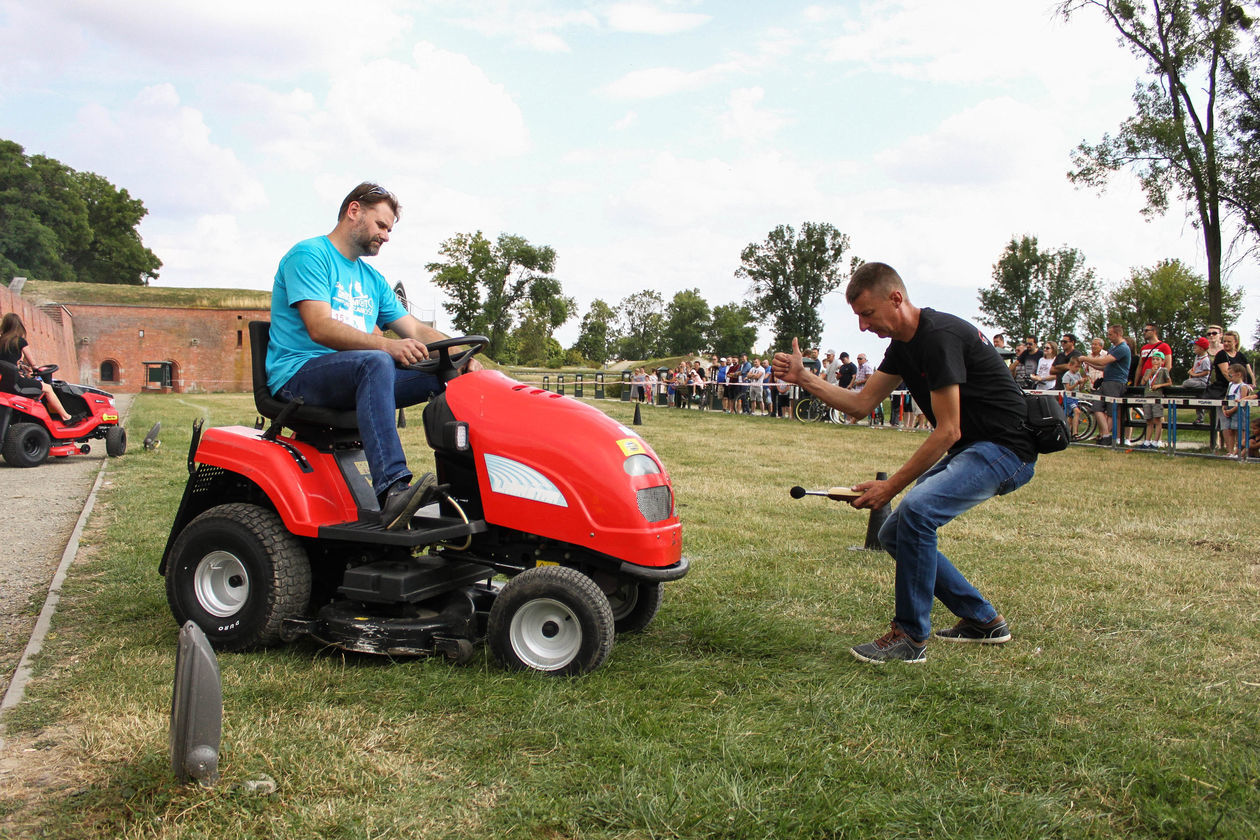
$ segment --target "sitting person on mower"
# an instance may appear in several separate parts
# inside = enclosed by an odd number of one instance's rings
[[[415,511],[425,503],[426,482],[413,483],[396,427],[395,409],[424,402],[446,387],[435,375],[397,367],[425,361],[429,355],[426,344],[446,337],[408,314],[382,275],[362,259],[378,254],[401,214],[398,198],[380,186],[364,182],[349,193],[341,204],[336,226],[329,234],[298,242],[280,261],[273,288],[270,337],[266,363],[270,391],[283,400],[303,399],[306,404],[344,410],[355,408],[366,459],[381,510],[381,524],[390,530],[406,527]],[[374,329],[390,329],[402,338],[390,339]],[[474,358],[464,371],[481,369]]]
[[[16,313],[11,312],[4,315],[0,323],[0,360],[12,363],[19,368],[18,385],[30,388],[40,387],[42,391],[42,398],[50,410],[66,425],[72,424],[76,418],[66,411],[50,384],[35,378],[21,375],[23,370],[32,371],[37,367],[30,356],[24,324]]]

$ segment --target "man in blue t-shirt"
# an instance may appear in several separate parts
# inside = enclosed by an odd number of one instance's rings
[[[445,387],[435,376],[397,367],[429,358],[426,344],[445,337],[406,312],[381,274],[362,260],[376,255],[389,236],[401,212],[397,197],[380,186],[364,182],[351,191],[342,202],[335,228],[327,235],[298,242],[281,260],[273,285],[270,337],[266,363],[269,389],[282,400],[303,399],[307,404],[339,409],[355,409],[373,484],[381,510],[381,524],[388,529],[403,528],[426,499],[427,481],[412,483],[395,424],[395,408],[424,402]],[[390,339],[375,330],[390,329],[402,338]],[[467,371],[481,367],[472,359]]]
[[[879,530],[880,543],[895,561],[895,610],[889,633],[871,642],[854,646],[850,652],[859,660],[880,665],[888,661],[923,662],[929,635],[940,641],[1001,645],[1012,638],[1006,620],[938,549],[937,529],[988,498],[1017,490],[1032,478],[1038,451],[1026,425],[1027,401],[991,344],[973,324],[947,313],[913,306],[899,274],[884,263],[866,263],[853,272],[845,295],[862,329],[891,340],[883,359],[861,391],[839,388],[806,369],[795,338],[792,353],[776,353],[773,371],[782,380],[798,384],[833,407],[851,415],[867,416],[903,382],[934,428],[912,456],[889,479],[861,482],[852,488],[862,494],[850,504],[875,510],[889,504],[902,489],[910,488]],[[959,619],[955,625],[932,632],[929,613],[935,596]]]
[[[1112,343],[1111,349],[1098,356],[1081,356],[1081,362],[1103,370],[1103,376],[1097,386],[1097,392],[1104,397],[1123,397],[1126,392],[1132,354],[1124,335],[1124,327],[1119,324],[1110,324],[1107,331],[1108,338]],[[1113,442],[1110,406],[1105,400],[1097,400],[1094,405],[1094,412],[1101,433],[1096,443],[1109,447]]]

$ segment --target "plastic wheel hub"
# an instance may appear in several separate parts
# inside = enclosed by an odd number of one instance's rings
[[[571,662],[578,653],[582,644],[582,632],[578,618],[569,607],[555,599],[541,598],[530,602],[521,607],[512,618],[510,625],[510,641],[514,652],[525,665],[538,670],[547,671],[562,668]]]
[[[194,575],[194,589],[198,602],[206,612],[218,618],[234,616],[248,600],[250,591],[249,575],[242,561],[230,552],[218,550],[206,555],[199,563]]]

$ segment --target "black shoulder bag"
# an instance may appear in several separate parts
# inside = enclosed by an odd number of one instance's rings
[[[1024,426],[1032,435],[1038,452],[1043,454],[1061,451],[1067,448],[1070,441],[1069,427],[1062,407],[1055,396],[1044,394],[1025,394],[1027,414]]]

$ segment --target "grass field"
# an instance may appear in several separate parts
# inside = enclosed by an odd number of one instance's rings
[[[1260,470],[1252,465],[1075,448],[1043,459],[1032,482],[1015,494],[990,501],[942,530],[942,547],[1010,619],[1015,640],[997,648],[930,644],[927,664],[874,667],[854,661],[847,648],[882,634],[891,615],[893,567],[886,555],[848,550],[863,542],[868,515],[822,499],[790,500],[787,488],[853,483],[896,468],[922,439],[918,434],[647,408],[640,431],[672,471],[692,574],[667,588],[660,615],[644,634],[619,639],[603,669],[573,680],[503,672],[482,651],[463,668],[435,660],[390,661],[325,651],[310,643],[223,658],[224,730],[220,784],[209,790],[175,784],[166,753],[176,631],[156,568],[184,482],[190,423],[201,415],[212,425],[253,421],[246,396],[137,397],[127,423],[134,442],[159,418],[165,443],[157,453],[133,452],[109,465],[105,487],[26,701],[7,722],[24,768],[0,790],[0,838],[491,838],[1184,837],[1253,838],[1260,834],[1260,551],[1253,501],[1260,493]],[[416,412],[403,437],[415,468],[427,459]],[[271,796],[245,792],[240,785],[267,774],[279,785]],[[627,423],[633,406],[613,401],[599,406]],[[937,605],[936,626],[953,622]]]

